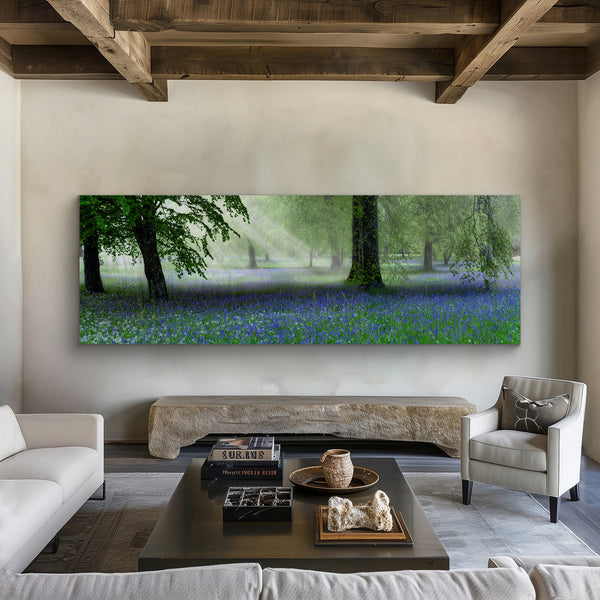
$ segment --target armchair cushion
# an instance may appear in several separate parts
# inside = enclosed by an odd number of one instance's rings
[[[510,430],[497,430],[476,436],[470,440],[469,449],[470,459],[510,467],[527,470],[545,472],[547,468],[546,452],[547,448],[547,436],[539,434]]]
[[[26,449],[26,443],[15,415],[12,409],[9,405],[4,405],[0,407],[0,461]]]
[[[503,398],[501,422],[502,429],[515,430],[536,433],[547,434],[548,427],[563,419],[567,415],[569,408],[569,393],[564,393],[548,399],[531,399],[509,387],[503,385],[502,392]]]

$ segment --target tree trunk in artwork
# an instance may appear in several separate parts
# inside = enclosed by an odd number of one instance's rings
[[[258,267],[256,260],[255,250],[253,245],[249,240],[248,245],[249,267],[251,269],[257,269]]]
[[[145,204],[135,220],[133,228],[134,234],[142,255],[144,266],[144,271],[147,281],[149,295],[150,299],[164,299],[168,297],[166,284],[158,250],[156,227],[156,218],[155,207],[152,201],[140,200]]]
[[[87,238],[83,246],[84,278],[84,282],[85,288],[88,293],[104,293],[100,270],[99,247],[97,234]]]
[[[313,261],[314,249],[311,247],[309,255],[309,268],[312,268],[313,266]]]
[[[380,269],[379,256],[377,196],[353,196],[352,209],[352,264],[347,283],[355,283],[367,288],[384,287]]]
[[[330,270],[338,270],[341,266],[341,258],[340,251],[339,242],[335,234],[331,233],[329,236],[330,241],[331,255],[331,261]]]
[[[361,283],[360,278],[363,262],[363,254],[362,227],[363,215],[362,204],[359,196],[353,196],[352,203],[352,259],[351,268],[347,280],[348,283]]]
[[[424,248],[424,271],[433,271],[433,241],[426,241]]]

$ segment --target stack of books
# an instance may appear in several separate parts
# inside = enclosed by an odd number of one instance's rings
[[[269,480],[281,480],[283,471],[283,457],[281,453],[279,444],[275,444],[273,436],[254,436],[250,437],[222,437],[217,440],[202,468],[201,475],[203,479]]]

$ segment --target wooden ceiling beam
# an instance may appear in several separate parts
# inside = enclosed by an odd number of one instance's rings
[[[9,75],[14,76],[12,53],[12,47],[4,38],[0,38],[0,70]]]
[[[151,69],[150,56],[150,46],[142,33],[130,31],[119,31],[114,28],[110,18],[110,11],[109,0],[48,0],[54,9],[66,20],[70,22],[97,47],[100,52],[117,71],[128,81],[141,90],[147,90],[154,85]],[[148,100],[157,101],[167,101],[166,87],[158,84],[152,94],[143,93]],[[143,84],[143,88],[139,88],[139,84]]]
[[[287,79],[412,80],[425,81],[451,80],[453,73],[453,52],[449,49],[371,49],[367,51],[350,48],[226,47],[167,47],[153,47],[154,85],[144,89],[145,84],[135,84],[142,94],[152,94],[157,85],[165,87],[167,79]],[[0,44],[0,57],[10,57],[11,74],[19,79],[123,79],[116,69],[106,61],[94,46],[45,46]],[[558,80],[585,79],[589,65],[587,48],[514,47],[499,60],[482,79],[489,80]]]
[[[436,34],[449,33],[483,33],[492,31],[497,27],[499,0],[430,0],[426,2],[411,0],[355,0],[343,2],[325,2],[321,0],[208,0],[201,2],[168,2],[164,0],[111,0],[111,19],[117,28],[142,31],[178,30],[185,31],[276,31],[294,33],[344,32]]]
[[[77,46],[58,46],[12,45],[13,75],[16,79],[45,79],[106,80],[123,79],[116,69],[103,57],[93,45]]]
[[[453,49],[414,49],[331,47],[259,47],[255,46],[241,47],[201,47],[160,46],[151,48],[154,77],[169,79],[274,79],[301,80],[344,80],[435,81],[452,78],[453,73]]]
[[[600,40],[589,47],[587,55],[586,78],[590,77],[600,71]]]
[[[4,0],[0,2],[0,24],[9,24],[16,27],[21,26],[37,26],[42,25],[50,30],[54,26],[70,26],[47,2],[43,1],[32,2],[31,0]]]
[[[436,103],[456,103],[466,91],[470,87],[480,80],[499,59],[518,41],[519,36],[526,32],[555,4],[557,0],[504,0],[502,4],[501,17],[501,24],[491,36],[471,36],[456,48],[455,73],[453,80],[449,83],[440,81],[436,86]]]
[[[482,79],[487,81],[514,80],[581,80],[586,77],[587,65],[587,49],[583,47],[513,47],[491,67]]]
[[[326,2],[319,0],[208,0],[201,2],[181,2],[161,0],[111,0],[111,20],[117,29],[152,32],[168,30],[212,32],[217,31],[229,32],[336,33],[381,33],[433,35],[451,34],[460,35],[492,34],[500,25],[500,0],[455,0],[451,2],[443,0],[354,0],[350,2]],[[579,33],[587,24],[600,24],[600,0],[561,0],[530,28],[532,33]]]

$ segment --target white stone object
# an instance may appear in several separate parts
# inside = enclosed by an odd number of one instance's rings
[[[393,521],[388,497],[383,491],[379,490],[375,494],[373,500],[363,505],[355,505],[348,499],[336,496],[330,497],[328,504],[328,518],[327,527],[330,532],[343,532],[349,529],[364,528],[379,531],[391,531],[393,527]]]
[[[204,436],[212,434],[232,434],[243,432],[248,435],[268,432],[272,435],[285,434],[326,434],[347,438],[412,441],[433,443],[452,456],[459,456],[461,437],[461,417],[476,412],[476,407],[462,398],[452,397],[401,397],[277,396],[163,396],[149,407],[149,451],[155,457],[173,459],[179,455],[181,447],[191,445]]]

